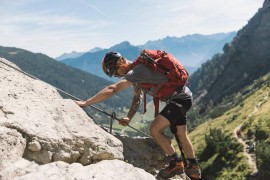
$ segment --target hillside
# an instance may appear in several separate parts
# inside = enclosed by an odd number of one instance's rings
[[[260,179],[264,180],[270,178],[268,167],[270,163],[270,145],[269,141],[270,137],[269,111],[270,103],[270,51],[270,0],[266,0],[261,8],[250,20],[247,25],[237,32],[237,35],[232,42],[225,45],[223,49],[224,53],[215,55],[212,59],[203,64],[197,71],[193,73],[190,79],[191,89],[195,95],[195,106],[189,113],[189,128],[193,130],[190,134],[201,163],[203,177],[208,180],[215,179]]]
[[[269,109],[270,105],[270,73],[265,76],[257,80],[252,84],[242,89],[237,93],[222,103],[218,105],[220,107],[225,106],[233,100],[236,105],[224,112],[219,116],[207,120],[207,122],[195,128],[190,134],[190,136],[198,153],[202,168],[202,173],[205,179],[248,179],[256,170],[254,166],[255,162],[258,170],[257,179],[270,179],[270,174],[268,168],[267,168],[270,162],[270,118],[270,113]],[[236,140],[236,136],[246,142],[246,149]],[[257,159],[253,159],[250,165],[248,159],[245,152],[246,152]],[[253,149],[255,145],[255,150]]]
[[[201,100],[202,106],[201,113],[205,112],[207,105],[211,104],[215,104],[221,101],[225,97],[238,92],[242,88],[270,71],[270,50],[270,5],[269,0],[264,1],[263,8],[259,9],[257,13],[251,18],[247,25],[237,32],[237,35],[232,42],[225,45],[223,49],[225,53],[216,55],[210,60],[202,65],[202,67],[195,72],[190,79],[191,87],[192,91],[194,92],[196,97],[205,96]]]
[[[64,64],[60,63],[53,59],[52,59],[45,55],[37,53],[33,53],[22,49],[7,47],[0,47],[0,56],[10,60],[18,66],[23,70],[50,84],[71,94],[82,99],[85,99],[95,94],[108,85],[113,83],[99,77],[85,72],[71,67]],[[130,91],[125,91],[118,94],[114,97],[98,105],[102,107],[107,107],[108,111],[110,108],[114,110],[118,108],[124,106],[129,107],[131,102],[125,100],[132,96]]]

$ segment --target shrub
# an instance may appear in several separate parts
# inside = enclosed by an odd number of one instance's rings
[[[260,173],[259,174],[259,179],[270,179],[270,173],[269,169],[270,159],[270,144],[268,143],[263,142],[259,142],[257,145],[255,152],[256,154],[257,166]]]

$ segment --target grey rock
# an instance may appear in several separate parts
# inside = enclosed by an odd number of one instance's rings
[[[71,163],[74,162],[79,162],[85,165],[97,162],[106,159],[123,159],[123,145],[119,140],[96,125],[91,118],[88,117],[86,113],[71,100],[62,98],[55,88],[41,81],[33,79],[1,63],[0,66],[0,84],[1,88],[0,99],[0,127],[4,127],[17,131],[18,136],[20,135],[25,144],[21,150],[25,158],[36,162],[42,164],[60,160]],[[2,140],[7,144],[12,140],[6,138]],[[7,60],[0,58],[0,60],[10,64]],[[3,157],[9,155],[3,155]]]
[[[0,125],[0,170],[4,168],[6,166],[13,163],[22,157],[23,155],[26,144],[26,141],[19,132],[13,129],[5,128],[7,127],[1,127]]]
[[[114,180],[152,180],[157,179],[153,176],[142,169],[137,168],[129,164],[119,160],[103,160],[103,161],[93,164],[87,166],[83,166],[78,163],[68,164],[61,161],[55,162],[40,166],[33,171],[25,175],[16,178],[14,178],[18,180],[41,179],[47,179],[68,180],[75,180],[73,179],[82,180],[90,179],[107,180],[109,179]]]

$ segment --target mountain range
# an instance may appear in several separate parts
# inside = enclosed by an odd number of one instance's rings
[[[236,32],[231,32],[227,33],[219,33],[210,35],[206,35],[196,34],[184,36],[179,38],[175,37],[168,37],[161,39],[153,41],[149,41],[143,45],[135,46],[131,44],[127,41],[122,42],[111,47],[107,49],[104,49],[93,52],[87,52],[82,55],[76,54],[81,56],[72,59],[73,54],[70,54],[70,56],[64,56],[70,58],[62,59],[61,62],[63,63],[82,70],[91,73],[95,72],[95,75],[99,76],[108,80],[117,81],[118,79],[114,78],[110,78],[105,75],[100,67],[102,59],[105,53],[109,51],[117,51],[130,60],[134,60],[139,54],[140,50],[145,49],[161,49],[167,51],[171,53],[179,59],[181,63],[185,66],[190,74],[191,74],[204,62],[215,54],[217,53],[221,53],[223,48],[224,44],[230,42],[236,34]]]
[[[81,56],[87,52],[78,52],[74,51],[73,51],[70,53],[65,53],[55,58],[55,59],[59,61],[70,58],[76,58]],[[92,52],[92,53],[102,50],[102,48],[100,48],[96,47],[92,49],[88,51],[88,52]]]

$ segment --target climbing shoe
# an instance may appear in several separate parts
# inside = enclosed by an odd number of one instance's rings
[[[184,173],[184,165],[182,161],[170,161],[169,165],[163,169],[160,170],[158,174],[161,177],[167,179],[165,178],[170,178],[175,176],[175,175]]]
[[[194,179],[201,179],[201,171],[199,165],[195,164],[193,164],[189,163],[186,168],[185,171],[185,173],[189,178]]]

